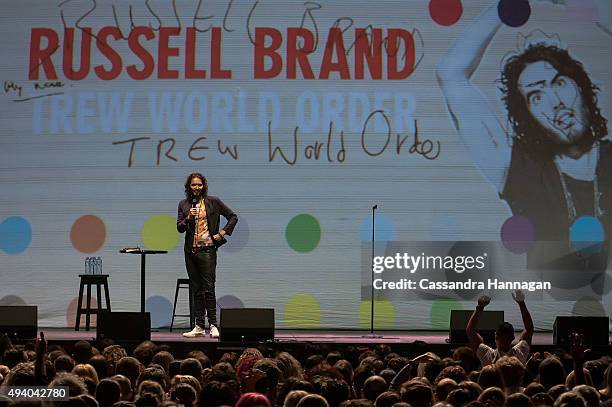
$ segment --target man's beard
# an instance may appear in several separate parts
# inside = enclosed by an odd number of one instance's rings
[[[543,126],[540,122],[532,118],[531,120],[536,123],[540,130],[544,133],[551,151],[550,152],[552,156],[569,155],[580,155],[590,150],[595,142],[595,138],[587,122],[583,124],[579,123],[575,113],[572,109],[564,109],[553,118],[549,120],[549,124],[555,128],[558,132],[557,134],[552,130]],[[584,118],[589,117],[588,112],[584,109],[581,116]],[[579,134],[575,132],[574,128],[579,126],[583,127]]]
[[[571,155],[569,156],[577,155],[579,156],[589,151],[592,147],[594,145],[595,139],[589,127],[587,127],[579,134],[571,134],[565,139],[560,140],[558,135],[552,134],[549,130],[547,135],[552,141],[552,145],[554,149],[554,156],[563,155]]]

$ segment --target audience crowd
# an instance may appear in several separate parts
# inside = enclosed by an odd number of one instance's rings
[[[428,344],[418,342],[413,348],[422,350],[419,355],[397,354],[386,344],[358,347],[353,346],[309,345],[294,354],[265,347],[244,349],[241,353],[230,351],[213,360],[199,349],[179,356],[167,345],[144,341],[129,354],[124,347],[110,343],[93,345],[86,341],[78,341],[66,349],[56,345],[48,347],[44,337],[23,346],[13,346],[5,335],[0,342],[0,392],[12,386],[68,386],[69,401],[16,401],[0,395],[0,406],[49,406],[53,405],[92,407],[169,406],[204,407],[227,406],[234,407],[579,407],[612,406],[612,364],[607,349],[600,354],[584,349],[577,336],[568,351],[551,347],[548,352],[529,352],[529,346],[520,346],[520,355],[513,355],[511,349],[484,352],[479,338],[469,346],[457,347],[450,356],[424,352]],[[475,313],[483,311],[481,301]]]

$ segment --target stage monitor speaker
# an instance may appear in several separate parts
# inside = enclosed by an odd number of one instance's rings
[[[252,308],[222,308],[220,318],[220,340],[234,342],[250,342],[273,341],[275,328],[274,309]]]
[[[96,324],[97,328],[96,337],[98,341],[105,339],[111,339],[117,341],[123,341],[138,342],[151,339],[151,320],[149,312],[119,312],[101,311],[98,315]]]
[[[481,335],[485,343],[493,346],[495,342],[495,332],[498,326],[504,322],[504,311],[483,311],[480,318],[477,328],[477,332]],[[451,310],[450,321],[450,327],[449,342],[456,344],[467,344],[468,340],[466,332],[466,326],[473,312],[472,310]]]
[[[13,339],[29,339],[37,337],[37,306],[32,306],[20,305],[18,306],[0,306],[0,333],[6,334]]]
[[[573,333],[578,333],[583,335],[583,344],[587,346],[609,346],[609,318],[604,316],[599,317],[557,316],[553,326],[553,344],[563,346],[570,344],[570,335]]]

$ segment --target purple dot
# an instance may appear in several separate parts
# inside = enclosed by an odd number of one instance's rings
[[[238,297],[231,295],[225,295],[217,299],[217,318],[220,319],[221,311],[222,308],[244,308],[244,304]]]
[[[226,251],[230,253],[235,253],[241,251],[248,244],[250,235],[250,229],[249,224],[247,220],[244,216],[241,216],[237,225],[231,236],[227,236],[228,243],[222,246],[220,250]]]
[[[513,253],[518,254],[525,253],[531,248],[535,236],[534,227],[531,221],[527,217],[516,215],[507,219],[501,227],[501,238],[502,242],[506,248]]]
[[[499,17],[503,23],[511,27],[519,27],[525,24],[529,19],[531,13],[531,9],[528,0],[501,0],[498,4],[498,11]]]

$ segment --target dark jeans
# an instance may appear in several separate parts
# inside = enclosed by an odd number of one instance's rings
[[[217,325],[216,310],[216,296],[215,291],[216,269],[217,257],[216,248],[211,251],[202,251],[195,253],[185,253],[185,260],[187,272],[190,280],[194,298],[194,311],[196,324],[202,327],[205,327],[205,316],[207,316],[209,324]]]

